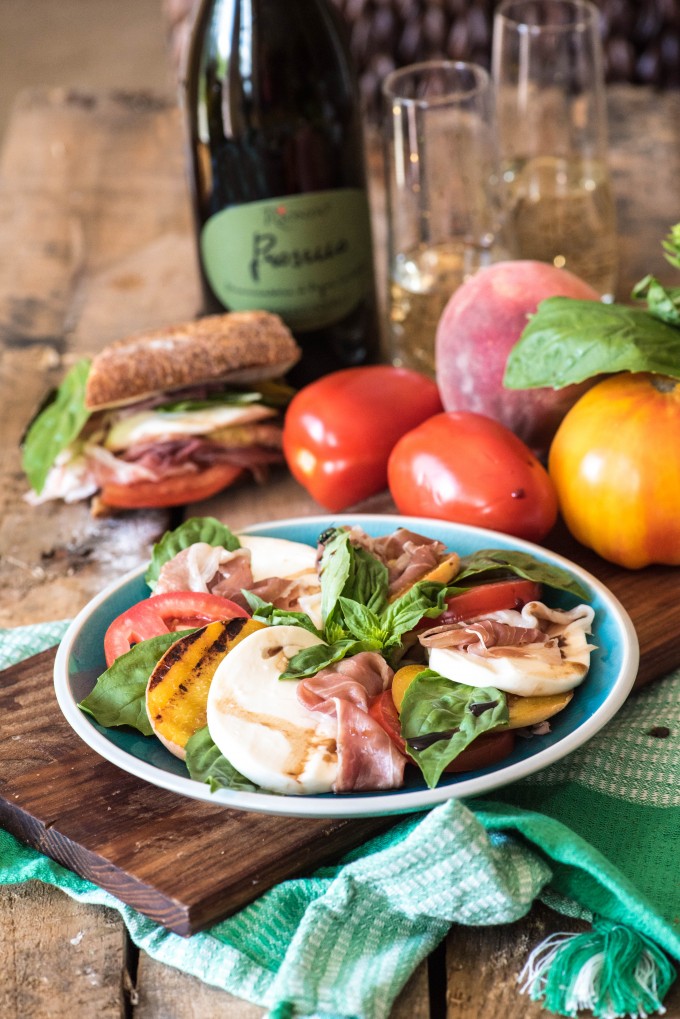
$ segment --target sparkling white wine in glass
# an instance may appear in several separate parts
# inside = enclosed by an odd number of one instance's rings
[[[521,258],[552,262],[556,267],[565,268],[584,279],[607,300],[613,300],[617,269],[615,206],[606,168],[599,162],[584,162],[575,157],[568,159],[550,156],[542,156],[508,165],[503,168],[503,177],[507,190],[507,223],[513,237],[516,255]]]
[[[481,267],[502,257],[499,238],[501,227],[497,149],[491,85],[487,71],[471,63],[432,61],[406,67],[387,76],[383,88],[386,110],[386,164],[388,211],[388,356],[392,363],[435,375],[435,339],[438,320],[449,298],[462,282]]]
[[[461,284],[480,268],[495,260],[494,249],[454,243],[445,243],[415,250],[396,256],[390,278],[389,327],[392,339],[393,363],[399,366],[407,366],[431,375],[434,369],[434,343],[438,321],[448,300]]]
[[[607,132],[603,66],[598,9],[590,0],[502,0],[494,17],[492,68],[498,119],[504,207],[509,240],[515,257],[542,260],[571,271],[595,288],[606,301],[614,298],[617,268],[617,241],[614,203],[607,167]]]

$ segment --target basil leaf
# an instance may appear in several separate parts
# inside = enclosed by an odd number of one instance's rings
[[[338,604],[345,624],[345,628],[351,635],[359,640],[374,640],[382,646],[384,638],[380,618],[367,607],[351,599],[340,597]]]
[[[331,620],[338,601],[347,583],[352,567],[349,534],[345,529],[338,529],[333,536],[326,541],[320,564],[320,582],[322,597],[322,617],[325,623]]]
[[[649,313],[662,321],[674,326],[680,326],[680,288],[666,288],[653,276],[649,275],[637,283],[632,292],[632,296],[637,299],[646,299]]]
[[[351,544],[350,535],[346,529],[338,529],[333,537],[326,542],[321,562],[320,580],[322,592],[322,616],[324,622],[331,621],[340,597],[344,596],[368,608],[378,615],[386,606],[388,594],[388,571],[385,565],[361,547],[356,547]]]
[[[389,584],[389,576],[387,566],[364,549],[352,547],[353,557],[353,568],[347,587],[343,594],[353,600],[365,606],[375,614],[380,614],[387,605]]]
[[[154,668],[167,649],[180,638],[195,631],[189,630],[166,633],[134,645],[129,652],[118,657],[106,671],[100,675],[93,690],[78,706],[93,717],[100,725],[107,727],[130,726],[145,735],[152,735],[153,731],[146,712],[145,697],[148,680]]]
[[[85,387],[91,363],[87,358],[75,364],[66,375],[51,401],[34,419],[28,429],[22,445],[22,467],[32,487],[39,495],[42,491],[48,474],[58,455],[77,438],[90,416],[84,401]]]
[[[572,594],[582,600],[588,601],[590,597],[589,592],[571,572],[559,566],[536,559],[530,554],[519,551],[490,549],[492,550],[480,550],[461,560],[461,569],[456,578],[456,586],[447,588],[450,594],[465,590],[473,585],[461,585],[460,581],[483,577],[487,581],[504,577],[509,573]]]
[[[429,787],[435,787],[443,771],[477,736],[507,722],[508,712],[505,694],[494,688],[475,688],[454,682],[427,668],[417,675],[407,688],[402,703],[400,715],[402,733],[407,743],[410,754],[420,767]],[[415,749],[409,741],[438,732],[449,734],[421,750]],[[478,705],[488,705],[487,710],[479,711]],[[478,710],[470,710],[473,704]]]
[[[680,223],[672,226],[666,239],[661,243],[664,250],[666,260],[676,268],[680,268]]]
[[[252,592],[243,589],[241,593],[246,600],[254,618],[271,625],[294,625],[302,627],[323,640],[323,635],[316,627],[309,616],[305,613],[292,611],[278,608],[272,604],[268,603]]]
[[[380,651],[380,642],[369,640],[355,640],[351,638],[344,638],[331,645],[319,644],[303,649],[290,659],[288,667],[280,676],[280,680],[299,679],[314,675],[323,669],[336,662],[364,651]]]
[[[680,378],[680,330],[660,320],[642,309],[616,304],[604,304],[561,297],[553,297],[541,302],[508,357],[503,383],[508,388],[521,389],[539,387],[561,388],[601,374],[609,374],[624,371],[657,373]]]
[[[234,551],[241,547],[239,540],[228,527],[213,517],[191,517],[177,528],[164,534],[160,541],[154,545],[150,565],[145,575],[145,580],[149,587],[153,590],[163,565],[178,553],[194,543],[203,542],[219,548],[224,548],[228,551]]]
[[[206,726],[190,737],[186,745],[186,766],[192,779],[209,784],[212,793],[221,788],[228,788],[243,791],[258,791],[259,787],[243,776],[228,760],[214,743]]]
[[[446,599],[450,589],[447,585],[432,581],[419,581],[406,591],[404,595],[389,604],[381,618],[382,626],[387,635],[387,646],[398,643],[402,635],[412,630],[424,616],[435,617],[441,614],[444,610]]]

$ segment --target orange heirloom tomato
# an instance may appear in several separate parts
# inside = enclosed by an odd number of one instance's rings
[[[644,373],[620,373],[597,384],[579,400],[564,418],[553,440],[549,456],[549,471],[557,490],[562,515],[573,536],[607,560],[633,570],[654,563],[680,566],[680,380]]]

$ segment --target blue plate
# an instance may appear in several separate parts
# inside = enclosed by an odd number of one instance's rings
[[[518,742],[513,754],[494,766],[461,775],[445,775],[436,789],[427,789],[416,768],[407,768],[407,784],[401,790],[337,795],[292,796],[224,790],[211,793],[207,785],[191,780],[182,761],[170,754],[155,737],[144,737],[128,730],[104,729],[76,706],[90,691],[104,667],[103,638],[108,625],[121,612],[149,594],[142,567],[117,580],[86,605],[71,624],[59,648],[55,663],[55,688],[59,705],[71,727],[98,754],[125,770],[153,784],[187,796],[232,808],[292,816],[350,817],[407,813],[426,809],[451,798],[483,794],[531,774],[564,757],[592,737],[620,708],[632,687],[637,671],[639,655],[637,638],[630,618],[608,589],[589,573],[567,560],[536,545],[495,532],[436,520],[382,515],[326,515],[283,520],[247,528],[249,534],[285,538],[315,546],[319,535],[331,525],[356,524],[373,537],[389,533],[399,525],[437,539],[462,555],[489,548],[521,550],[569,570],[589,592],[595,614],[592,642],[596,646],[587,678],[567,707],[552,719],[550,734]],[[571,595],[550,591],[548,600],[553,606],[567,608],[577,603]]]

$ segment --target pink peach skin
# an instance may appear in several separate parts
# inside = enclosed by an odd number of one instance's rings
[[[551,389],[506,390],[502,382],[508,355],[540,301],[553,295],[596,301],[600,297],[593,288],[570,272],[539,261],[519,260],[497,263],[480,270],[466,281],[450,298],[439,321],[436,336],[436,379],[445,409],[474,411],[495,418],[516,434],[540,457],[545,457],[551,440],[560,422],[570,407],[596,380],[557,390]]]

